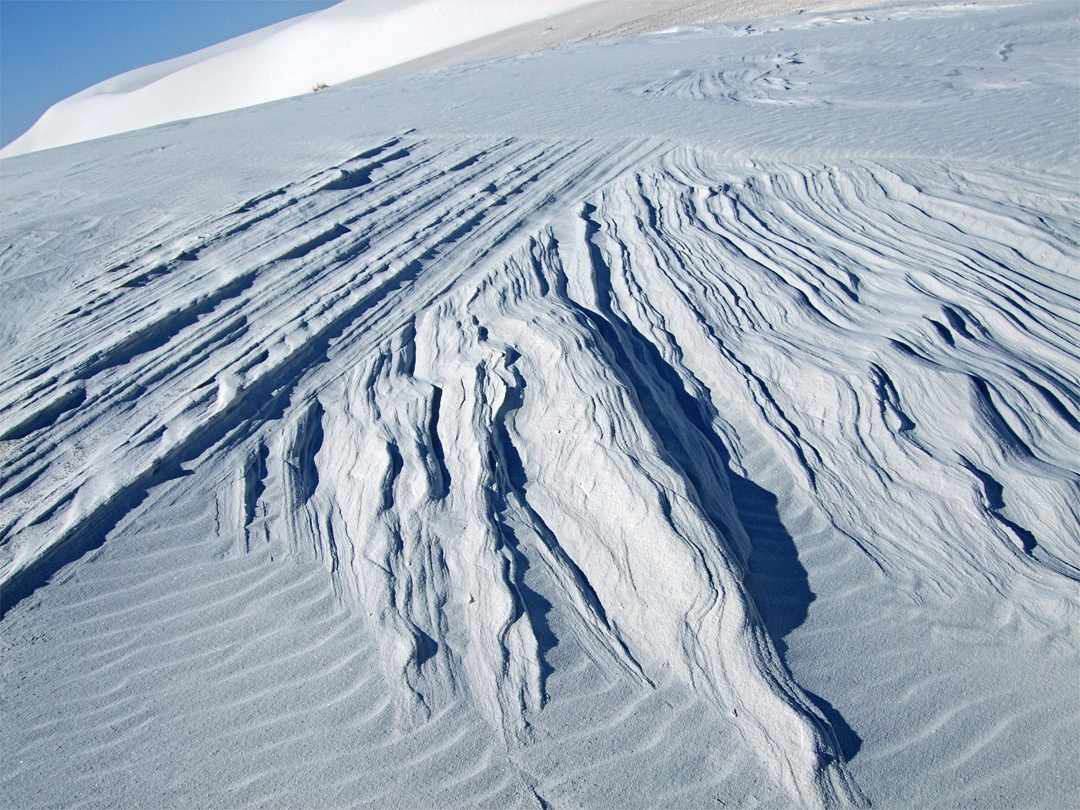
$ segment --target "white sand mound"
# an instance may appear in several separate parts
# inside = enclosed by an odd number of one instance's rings
[[[0,159],[178,120],[218,113],[294,96],[375,74],[401,73],[526,52],[581,40],[628,35],[675,25],[776,13],[800,7],[843,5],[839,0],[807,3],[796,0],[550,0],[432,0],[346,0],[328,9],[286,21],[178,58],[131,71],[95,85],[53,105],[29,131],[0,150]]]
[[[590,0],[527,0],[518,3],[499,0],[345,0],[333,7],[262,29],[186,56],[128,72],[95,85],[52,106],[31,129],[0,152],[4,157],[91,139],[171,121],[217,113],[311,92],[315,86],[337,84],[584,4]]]

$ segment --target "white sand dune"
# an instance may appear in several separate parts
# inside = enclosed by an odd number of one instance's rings
[[[5,157],[101,137],[176,120],[213,114],[307,93],[317,86],[337,84],[584,4],[590,0],[531,0],[509,3],[498,0],[409,0],[345,0],[329,8],[271,26],[185,56],[131,71],[91,87],[52,106],[29,131],[0,151]]]
[[[94,85],[53,105],[29,131],[0,150],[0,157],[8,157],[199,116],[204,116],[305,94],[376,74],[402,73],[527,52],[575,41],[656,30],[672,25],[779,12],[809,5],[798,0],[740,0],[736,2],[669,0],[411,0],[344,0],[328,9],[283,22],[171,60],[139,68]]]
[[[1074,6],[1048,0],[1022,5],[911,5],[700,26],[380,80],[3,161],[0,356],[0,594],[3,598],[3,806],[1066,807],[1077,794],[1080,559],[1080,261]]]

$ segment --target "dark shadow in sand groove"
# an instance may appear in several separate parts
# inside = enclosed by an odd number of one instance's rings
[[[617,315],[608,302],[612,299],[611,272],[595,239],[601,227],[591,218],[596,209],[586,204],[583,212],[586,229],[586,245],[593,268],[599,312],[578,308],[583,322],[594,328],[617,375],[636,393],[644,418],[687,481],[717,533],[731,542],[721,516],[711,513],[708,497],[722,486],[721,477],[727,478],[734,507],[752,545],[746,586],[766,631],[786,665],[786,637],[806,620],[810,604],[816,598],[809,585],[808,573],[799,560],[796,542],[780,520],[777,496],[731,470],[729,451],[713,426],[721,419],[707,393],[689,390],[676,368],[664,359],[656,345]],[[834,730],[841,753],[848,758],[861,748],[861,738],[827,700],[806,692]]]

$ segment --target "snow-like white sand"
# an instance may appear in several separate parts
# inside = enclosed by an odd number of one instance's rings
[[[1024,4],[909,5],[695,26],[377,80],[0,161],[0,557],[3,807],[1068,807],[1080,793],[1080,637],[1080,212],[1075,4],[1043,0]]]
[[[659,30],[666,26],[790,11],[808,5],[825,8],[839,0],[816,0],[812,5],[795,0],[517,0],[344,0],[331,8],[283,22],[172,60],[139,68],[97,84],[53,105],[32,128],[0,151],[2,158],[112,135],[169,122],[223,112],[309,93],[376,74],[409,74],[419,70],[529,52],[571,42]]]
[[[292,19],[178,58],[134,70],[95,85],[52,106],[29,131],[0,151],[3,157],[74,143],[181,119],[213,114],[299,95],[376,72],[589,3],[591,0],[526,0],[517,3],[498,0],[345,0],[327,9]]]

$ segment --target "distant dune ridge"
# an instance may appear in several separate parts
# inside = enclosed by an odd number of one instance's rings
[[[417,70],[530,51],[583,39],[623,36],[673,25],[785,11],[799,4],[794,0],[757,0],[752,3],[691,2],[680,0],[430,0],[345,0],[330,8],[276,24],[178,58],[134,70],[95,85],[52,106],[30,130],[0,150],[2,158],[194,117],[209,115],[308,93],[322,85],[336,85],[369,75]]]
[[[1075,4],[917,3],[707,23],[726,11],[714,3],[345,4],[172,62],[127,74],[65,101],[0,164],[0,619],[5,726],[0,751],[2,807],[1057,807],[1080,795],[1080,630],[1080,208]],[[261,61],[306,65],[296,96],[247,108]],[[391,42],[408,30],[417,48],[365,54],[366,81],[346,44],[323,62],[325,21],[359,41]],[[234,79],[202,113],[177,101],[221,70]],[[438,8],[461,13],[434,34],[420,25]],[[128,132],[93,132],[87,104]],[[559,48],[531,49],[547,32]]]

